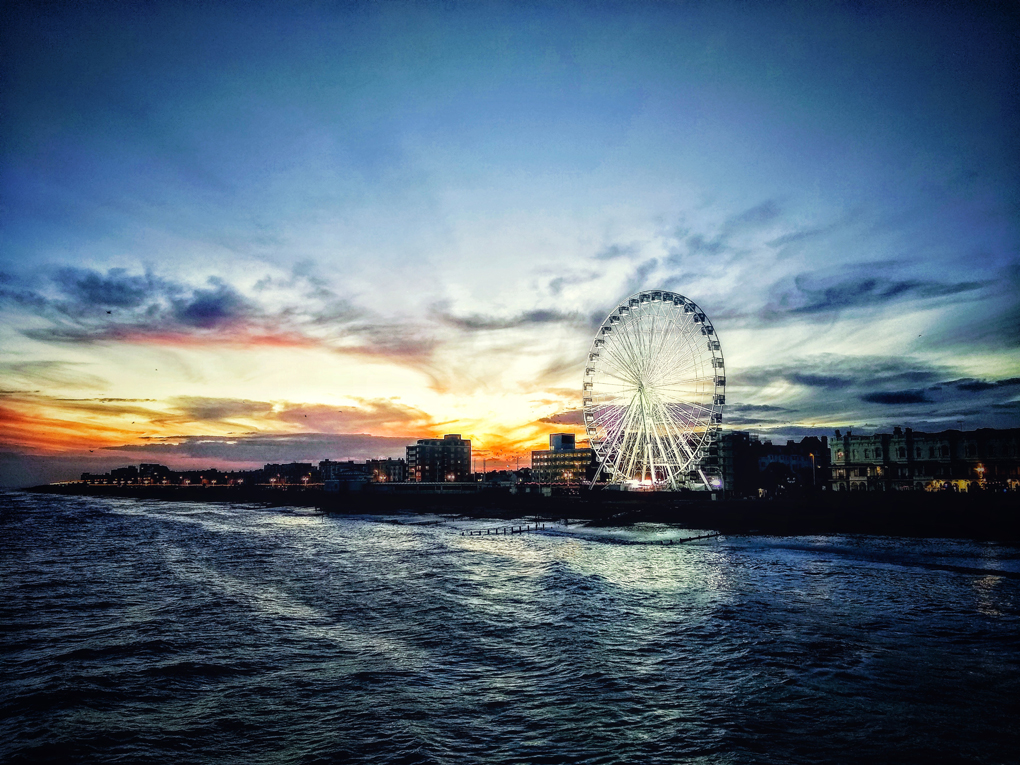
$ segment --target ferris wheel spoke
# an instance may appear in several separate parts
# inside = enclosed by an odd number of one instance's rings
[[[666,477],[671,481],[673,476],[671,465],[672,456],[663,444],[663,439],[660,430],[664,430],[668,425],[661,417],[658,424],[662,427],[656,427],[654,431],[655,440],[661,457],[660,464]],[[667,433],[666,443],[672,442]],[[653,470],[653,480],[655,479]]]
[[[608,377],[612,378],[620,383],[632,386],[637,386],[640,382],[632,376],[625,373],[621,374],[617,374],[603,369],[595,373],[603,377]],[[607,384],[613,384],[608,381],[603,381]]]
[[[628,406],[618,406],[605,418],[601,422],[605,427],[605,436],[607,443],[614,444],[622,431],[627,418]]]
[[[670,422],[674,423],[678,420],[683,421],[686,432],[691,432],[709,425],[712,409],[700,407],[709,414],[704,419],[698,416],[697,410],[700,405],[687,402],[680,404],[668,404],[659,400],[659,404]]]
[[[641,377],[646,380],[651,362],[650,347],[650,340],[653,335],[655,330],[654,311],[649,308],[641,311],[638,315],[638,327],[641,331],[633,338],[635,347],[639,356],[641,364]]]
[[[610,364],[623,375],[627,376],[635,381],[639,379],[639,375],[636,370],[636,361],[626,346],[604,346],[603,356]]]
[[[601,427],[602,432],[600,436],[604,443],[612,441],[614,436],[613,435],[619,427],[619,417],[610,415],[598,421],[598,425]]]
[[[616,388],[624,388],[635,389],[638,387],[639,383],[631,381],[614,378],[613,380],[599,379],[596,381],[602,386],[610,386]]]
[[[668,363],[671,368],[696,368],[696,349],[694,345],[690,340],[688,335],[684,334],[684,330],[677,329],[675,334],[673,335],[674,339],[668,361],[664,360],[664,363]]]
[[[602,428],[604,435],[602,436],[604,443],[611,443],[615,441],[617,432],[621,426],[622,418],[618,415],[611,415],[596,421]]]
[[[657,389],[664,388],[686,383],[697,383],[712,380],[696,370],[689,368],[675,368],[666,374],[652,382],[649,386]]]
[[[636,408],[633,403],[628,409],[627,416],[622,424],[620,432],[620,447],[613,467],[614,475],[620,475],[620,465],[625,455],[629,455],[630,459],[626,469],[626,473],[628,477],[632,475],[634,454],[636,450],[633,445],[628,451],[627,446],[628,440],[633,440],[633,427],[636,414]]]
[[[618,338],[620,342],[620,350],[630,367],[631,372],[636,378],[640,379],[644,373],[644,367],[640,350],[635,340],[639,337],[636,331],[639,327],[640,319],[632,314],[629,320],[622,323],[621,332]]]
[[[668,346],[665,346],[658,357],[655,365],[649,375],[649,380],[658,381],[664,376],[687,373],[691,371],[696,371],[696,367],[693,361],[693,350],[689,346],[685,347],[677,343],[672,343]]]
[[[662,389],[676,387],[686,384],[711,384],[713,378],[697,373],[693,375],[683,374],[686,370],[678,370],[678,375],[664,380],[658,381],[653,385],[649,387],[656,389]]]
[[[673,362],[677,351],[676,334],[667,331],[672,323],[670,314],[675,312],[671,309],[663,309],[659,311],[660,329],[657,346],[651,356],[654,360],[654,365],[650,372],[650,376],[653,380],[658,376],[659,370]]]
[[[670,430],[673,437],[669,439],[675,451],[679,464],[685,468],[694,458],[693,452],[688,448],[684,430],[680,429],[669,415],[668,411],[660,406],[660,410],[662,413],[663,421]],[[685,457],[682,452],[687,452]]]

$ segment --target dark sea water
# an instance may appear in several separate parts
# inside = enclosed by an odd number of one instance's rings
[[[495,524],[460,520],[437,526],[409,525],[425,517],[319,517],[300,510],[11,494],[0,497],[0,762],[207,763],[468,763],[1017,762],[1020,758],[1020,551],[1018,547],[965,541],[845,537],[732,537],[669,547],[613,543],[666,539],[695,533],[658,525],[594,530],[577,525],[519,537],[464,537],[459,531]]]

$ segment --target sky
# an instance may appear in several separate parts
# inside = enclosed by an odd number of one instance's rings
[[[1006,4],[925,3],[167,3],[5,5],[0,35],[0,485],[27,485],[146,461],[184,468],[241,469],[276,462],[399,456],[414,439],[460,432],[489,467],[521,464],[556,431],[583,433],[579,412],[583,364],[595,330],[615,306],[642,288],[671,289],[699,303],[716,327],[727,364],[726,426],[778,439],[850,429],[1020,427],[1020,60],[1017,19]]]

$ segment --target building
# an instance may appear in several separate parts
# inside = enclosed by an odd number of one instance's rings
[[[171,483],[171,471],[169,467],[153,463],[142,463],[139,467],[139,479],[142,484],[154,484],[158,485]]]
[[[531,452],[532,480],[541,483],[569,483],[592,479],[597,464],[594,450],[590,448],[577,448],[574,433],[556,433],[549,436],[550,449]]]
[[[827,485],[829,458],[830,452],[827,437],[807,437],[798,442],[789,440],[784,444],[774,444],[769,440],[761,441],[757,435],[741,431],[733,431],[723,434],[718,442],[717,453],[723,488],[733,497],[752,497],[771,496],[778,491],[794,487],[821,489]]]
[[[363,481],[368,480],[368,471],[366,465],[362,463],[357,463],[353,460],[343,461],[335,461],[327,459],[319,461],[318,466],[321,477],[323,481],[338,480],[348,480],[359,479]]]
[[[368,470],[365,464],[354,463],[353,459],[345,462],[328,460],[318,462],[319,472],[322,478],[324,490],[328,492],[349,491],[359,491],[370,479]]]
[[[854,435],[849,431],[844,435],[837,431],[831,445],[831,488],[836,491],[954,490],[991,489],[1016,490],[1020,487],[1020,429],[963,431],[955,430],[928,433],[895,427],[892,434]]]
[[[265,483],[272,485],[303,485],[319,483],[322,479],[320,474],[311,463],[288,463],[284,464],[265,464],[262,469]]]
[[[391,482],[403,482],[407,480],[407,465],[405,459],[396,459],[388,458],[369,460],[365,463],[367,473],[371,482],[378,483]]]
[[[415,445],[406,446],[406,460],[407,480],[413,482],[437,483],[442,482],[460,482],[470,480],[471,468],[471,440],[461,439],[460,434],[449,434],[440,439],[419,439]]]

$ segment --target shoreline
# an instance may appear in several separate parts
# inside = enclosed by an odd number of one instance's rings
[[[531,516],[585,520],[598,525],[627,525],[638,522],[660,522],[733,534],[797,536],[824,534],[862,534],[890,536],[963,538],[1020,543],[1020,497],[1015,493],[928,494],[912,493],[820,493],[773,500],[741,500],[700,498],[689,494],[592,491],[549,496],[527,493],[513,495],[504,490],[489,489],[467,494],[386,493],[382,492],[328,493],[318,489],[280,489],[215,486],[101,486],[78,484],[56,484],[21,489],[28,493],[73,496],[109,497],[167,501],[257,504],[269,507],[289,506],[314,508],[326,514],[394,514],[454,513],[467,517],[507,519]]]

